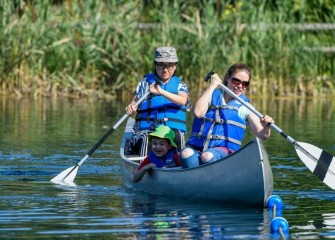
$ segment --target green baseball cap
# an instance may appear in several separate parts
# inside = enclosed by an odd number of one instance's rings
[[[154,132],[150,133],[149,136],[157,137],[160,138],[164,139],[168,139],[173,147],[178,148],[176,143],[174,141],[175,135],[174,131],[170,128],[166,126],[162,125],[161,125],[157,127]]]

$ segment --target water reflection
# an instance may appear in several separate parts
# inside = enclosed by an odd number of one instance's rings
[[[322,214],[323,218],[323,224],[326,229],[335,229],[335,213],[328,213],[326,214]]]
[[[292,227],[292,230],[294,230],[298,233],[293,233],[292,236],[301,239],[309,239],[330,238],[335,238],[335,214],[333,213],[328,213],[326,214],[322,214],[313,220],[307,221],[309,222],[305,225],[297,225]]]
[[[270,222],[269,211],[262,209],[258,209],[226,207],[222,206],[196,202],[192,202],[174,199],[171,203],[171,200],[148,195],[135,195],[130,198],[124,199],[123,204],[124,211],[132,217],[134,225],[141,233],[150,238],[159,237],[165,239],[205,239],[212,238],[217,239],[233,237],[242,237],[246,238],[250,237],[263,235],[268,237],[269,231],[268,223]]]

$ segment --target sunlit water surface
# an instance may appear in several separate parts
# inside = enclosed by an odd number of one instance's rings
[[[6,239],[44,239],[48,238],[95,239],[228,239],[236,238],[247,239],[274,239],[279,237],[270,233],[270,225],[273,215],[268,209],[254,209],[243,206],[233,207],[193,200],[170,199],[133,192],[123,187],[119,170],[119,148],[124,128],[123,123],[100,148],[80,167],[75,180],[76,186],[63,186],[51,183],[50,179],[67,168],[75,165],[123,115],[125,103],[92,100],[4,99],[0,101],[1,120],[0,125],[0,237]],[[335,192],[326,186],[311,173],[299,159],[292,144],[274,131],[270,139],[264,142],[269,155],[274,177],[274,193],[283,199],[285,207],[281,215],[289,222],[291,239],[335,238]],[[254,104],[258,111],[269,114],[276,120],[276,124],[288,134],[300,141],[313,144],[335,155],[335,111],[333,100],[277,100],[266,103],[254,100]],[[250,139],[252,135],[248,133],[246,138]]]

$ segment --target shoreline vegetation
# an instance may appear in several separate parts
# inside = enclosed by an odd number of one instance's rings
[[[203,79],[212,68],[222,76],[230,64],[243,61],[253,69],[253,77],[247,93],[249,97],[331,97],[335,95],[335,23],[334,0],[314,1],[269,1],[265,0],[251,1],[210,1],[163,1],[153,0],[149,1],[85,0],[39,0],[33,1],[11,0],[3,0],[0,5],[1,33],[0,72],[0,95],[7,96],[59,97],[63,96],[76,98],[87,97],[114,99],[129,99],[137,84],[144,74],[153,71],[153,50],[160,46],[173,46],[177,49],[179,60],[177,73],[187,84],[193,97],[198,97],[206,87]]]

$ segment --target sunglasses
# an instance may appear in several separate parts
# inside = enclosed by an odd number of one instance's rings
[[[239,79],[234,77],[230,79],[232,80],[231,81],[233,85],[238,86],[241,84],[242,84],[242,88],[247,88],[249,86],[250,82],[248,81],[242,81]]]

